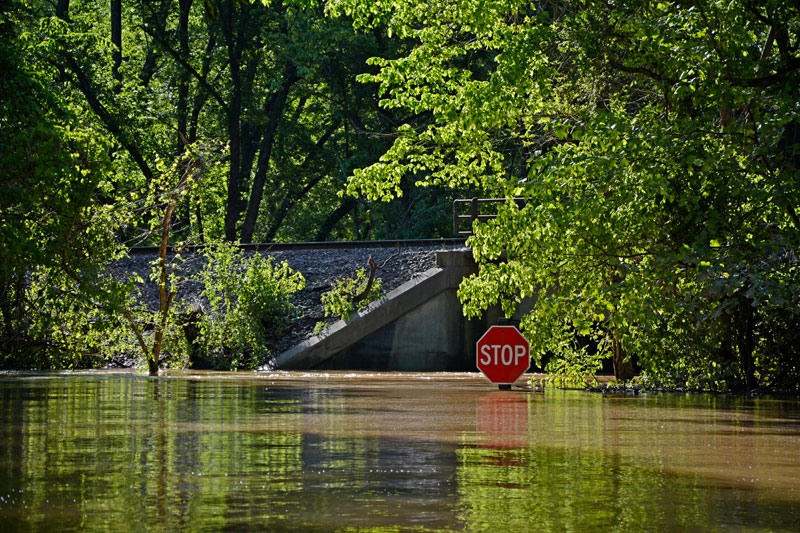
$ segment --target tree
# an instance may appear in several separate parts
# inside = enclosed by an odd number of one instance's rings
[[[99,201],[112,187],[107,143],[94,124],[82,123],[79,106],[52,83],[58,72],[47,60],[54,50],[38,38],[38,28],[22,15],[28,7],[21,2],[13,2],[0,26],[0,134],[0,228],[0,366],[48,368],[90,363],[84,357],[94,338],[86,332],[91,328],[102,330],[107,324],[92,324],[96,309],[112,309],[119,305],[125,288],[103,274],[104,266],[120,251],[113,234],[126,210]],[[76,327],[73,331],[64,326],[68,321]],[[57,30],[46,25],[41,29],[47,32]]]
[[[173,160],[185,151],[179,133],[190,143],[220,138],[229,146],[224,182],[194,193],[194,204],[176,213],[175,234],[205,239],[221,236],[231,241],[313,238],[349,234],[338,229],[348,217],[370,209],[362,201],[342,200],[335,195],[353,168],[372,162],[384,149],[398,119],[377,107],[373,88],[356,83],[355,77],[369,68],[364,61],[373,54],[396,56],[403,43],[376,32],[357,34],[349,21],[326,17],[321,3],[292,1],[268,3],[230,0],[194,1],[112,2],[110,13],[95,0],[61,1],[54,12],[62,22],[59,33],[50,37],[60,45],[54,60],[66,82],[84,98],[89,110],[115,141],[114,160],[120,174],[118,192],[144,200],[145,192],[156,174],[158,161]],[[153,243],[159,239],[141,230],[144,217],[125,232],[128,240],[145,233]],[[368,234],[371,229],[365,225],[355,233]]]
[[[374,199],[389,199],[400,193],[401,179],[412,174],[422,185],[480,185],[502,198],[525,197],[524,208],[509,200],[494,222],[478,227],[470,242],[481,272],[463,283],[459,292],[468,314],[474,315],[496,303],[510,316],[524,297],[536,297],[535,305],[522,321],[536,360],[553,353],[550,369],[565,372],[596,368],[603,357],[613,355],[620,377],[629,378],[631,354],[648,375],[669,383],[714,388],[766,386],[796,388],[800,382],[797,342],[800,302],[798,259],[800,186],[797,113],[800,70],[798,9],[793,3],[701,0],[690,2],[540,2],[496,1],[372,2],[345,0],[330,2],[334,11],[351,15],[360,26],[386,25],[389,31],[415,43],[410,53],[397,59],[373,58],[381,72],[361,79],[378,83],[384,107],[433,116],[430,125],[407,124],[380,162],[354,173],[347,190]]]

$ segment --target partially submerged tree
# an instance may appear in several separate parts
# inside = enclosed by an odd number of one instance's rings
[[[362,78],[379,84],[383,107],[433,116],[430,125],[401,125],[401,135],[379,162],[354,174],[348,192],[386,201],[400,193],[403,176],[413,175],[421,185],[481,186],[501,197],[525,197],[524,208],[509,200],[496,221],[477,227],[471,242],[481,273],[464,281],[459,293],[470,316],[498,303],[509,316],[524,297],[536,297],[535,305],[522,322],[536,360],[553,353],[550,370],[571,373],[597,368],[602,358],[612,353],[621,366],[634,353],[643,371],[664,382],[714,388],[770,386],[796,389],[800,384],[798,349],[800,322],[799,204],[800,12],[794,3],[702,0],[691,2],[631,2],[407,1],[334,0],[333,10],[350,14],[360,26],[380,26],[416,44],[406,56],[396,59],[373,58],[381,73]],[[593,340],[598,350],[589,350],[577,335]],[[620,378],[631,376],[620,366]]]
[[[170,269],[171,265],[167,258],[174,216],[179,200],[189,194],[203,174],[204,160],[186,143],[187,155],[180,158],[168,169],[153,182],[150,200],[153,205],[149,207],[160,211],[160,217],[157,221],[156,231],[159,236],[158,255],[153,276],[158,288],[158,310],[152,322],[152,340],[148,341],[145,337],[143,324],[138,321],[130,309],[124,309],[123,314],[133,332],[147,366],[149,375],[157,375],[159,370],[159,360],[172,310],[173,301],[176,295],[176,279]]]

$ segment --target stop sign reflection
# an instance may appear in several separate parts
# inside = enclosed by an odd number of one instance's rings
[[[477,368],[493,383],[507,385],[513,384],[530,367],[529,343],[515,326],[492,326],[478,341],[476,345],[477,361]]]
[[[478,445],[482,448],[490,448],[503,450],[525,448],[528,444],[529,421],[528,395],[520,395],[513,392],[499,391],[478,399],[476,412],[477,432],[480,439]],[[508,458],[498,458],[498,466],[504,466],[512,465]]]

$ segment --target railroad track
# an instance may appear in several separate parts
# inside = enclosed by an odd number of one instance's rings
[[[465,238],[443,238],[439,239],[416,239],[392,240],[342,241],[306,242],[284,243],[246,243],[238,245],[240,249],[247,251],[283,251],[325,249],[383,248],[402,248],[423,247],[456,246],[465,244]],[[167,253],[196,253],[205,249],[206,245],[188,245],[177,247],[170,246]],[[130,249],[131,255],[149,255],[158,253],[160,247],[154,246],[147,246],[143,247],[134,247]]]

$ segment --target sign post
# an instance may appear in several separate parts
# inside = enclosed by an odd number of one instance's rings
[[[491,327],[476,343],[477,367],[492,383],[498,384],[500,389],[510,389],[511,385],[530,367],[530,344],[515,326],[495,326]]]

